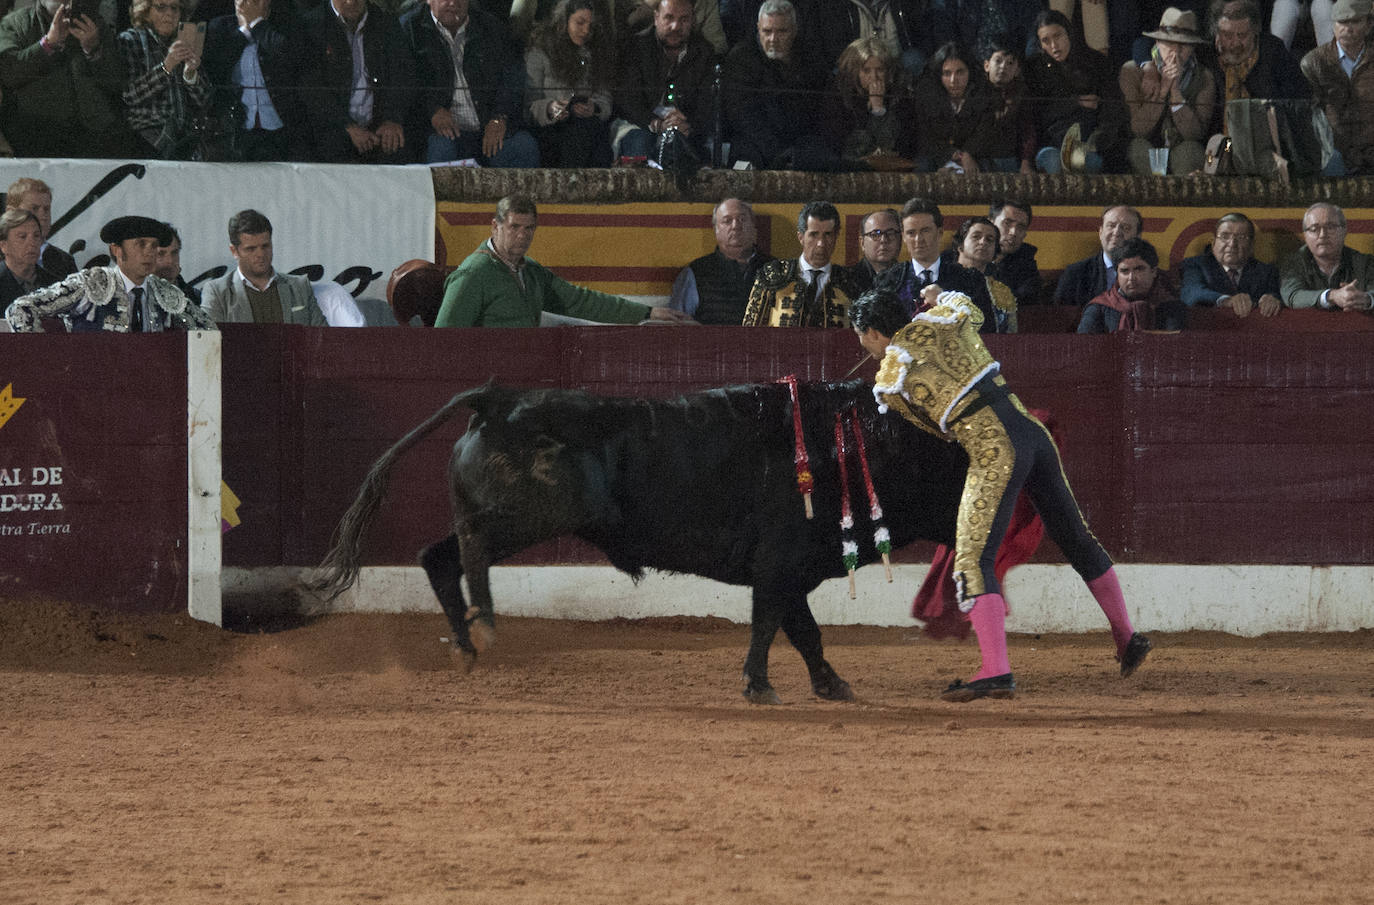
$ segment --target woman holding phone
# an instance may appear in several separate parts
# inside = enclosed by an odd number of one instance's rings
[[[128,121],[146,157],[189,160],[196,149],[196,122],[206,113],[210,91],[200,71],[204,24],[181,24],[182,6],[180,0],[134,0],[131,9],[131,28],[119,34],[118,41],[128,76],[122,96],[128,111]]]
[[[593,0],[560,0],[548,20],[538,25],[525,58],[527,109],[539,142],[541,159],[545,166],[562,167],[609,166],[612,160],[608,123],[612,111],[609,89],[615,62]]]

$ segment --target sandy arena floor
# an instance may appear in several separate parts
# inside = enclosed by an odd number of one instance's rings
[[[828,657],[861,697],[854,705],[812,699],[800,660],[782,639],[774,648],[772,677],[785,705],[754,708],[738,696],[747,628],[710,620],[586,623],[507,619],[499,622],[500,644],[465,676],[448,654],[442,616],[334,616],[276,634],[233,634],[177,617],[100,616],[56,604],[0,603],[0,903],[28,903],[707,903],[713,905],[772,903],[1353,903],[1374,901],[1374,633],[1240,639],[1208,634],[1162,636],[1143,670],[1126,682],[1117,677],[1107,636],[1015,637],[1011,653],[1022,695],[1012,702],[940,703],[935,693],[976,664],[974,644],[923,641],[914,629],[827,628]]]

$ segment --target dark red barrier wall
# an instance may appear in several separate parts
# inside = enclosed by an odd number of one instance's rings
[[[1013,386],[1027,405],[1051,409],[1065,426],[1068,472],[1093,527],[1113,554],[1128,562],[1363,564],[1374,562],[1374,480],[1368,467],[1374,446],[1374,337],[1366,333],[1251,333],[1227,331],[1119,336],[1027,335],[989,338]],[[847,332],[724,328],[550,328],[535,330],[329,330],[243,326],[225,330],[225,479],[242,501],[242,526],[225,535],[225,565],[315,564],[323,553],[334,525],[375,457],[460,390],[494,377],[509,384],[581,387],[601,393],[656,396],[731,383],[765,381],[792,372],[804,379],[840,379],[859,358],[857,344]],[[391,494],[368,544],[369,564],[409,564],[420,547],[446,533],[448,513],[444,476],[449,447],[465,426],[461,416],[414,449],[398,469]],[[577,545],[565,542],[538,551],[526,560],[570,562],[595,560]]]
[[[0,583],[0,593],[40,592],[102,606],[172,610],[186,607],[187,458],[186,453],[186,335],[61,335],[6,335],[0,338],[0,389],[24,400],[0,428]],[[52,470],[60,469],[60,484],[52,484]]]

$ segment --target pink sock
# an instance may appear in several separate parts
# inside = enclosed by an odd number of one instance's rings
[[[980,649],[981,667],[971,680],[976,680],[1005,674],[1011,672],[1005,633],[1006,604],[1001,594],[985,594],[977,597],[970,615]]]
[[[1108,619],[1116,646],[1118,655],[1124,650],[1133,633],[1133,628],[1127,612],[1120,585],[1113,567],[1094,580],[1087,582],[1087,586]]]

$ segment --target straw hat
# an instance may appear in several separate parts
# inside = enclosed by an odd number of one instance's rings
[[[1145,37],[1181,44],[1204,44],[1209,42],[1199,32],[1196,13],[1190,10],[1184,11],[1174,7],[1170,7],[1164,11],[1157,30],[1143,33]],[[1341,0],[1342,3],[1350,0]]]

